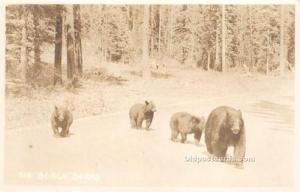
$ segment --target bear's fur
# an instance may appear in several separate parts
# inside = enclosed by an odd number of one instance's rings
[[[129,114],[131,125],[132,128],[136,128],[138,129],[142,128],[142,124],[145,119],[146,122],[145,128],[148,130],[152,122],[154,114],[155,111],[156,113],[156,108],[155,104],[151,101],[145,101],[145,104],[135,104],[130,108],[129,113]]]
[[[244,123],[241,111],[227,106],[222,106],[213,110],[210,114],[207,120],[205,127],[205,139],[207,150],[209,153],[221,158],[227,157],[226,156],[227,149],[230,145],[234,147],[234,161],[236,166],[241,168],[243,165],[243,159],[245,156],[246,147],[246,143]]]
[[[200,141],[203,129],[204,129],[205,123],[205,118],[203,117],[200,118],[190,114],[186,112],[180,112],[173,114],[170,121],[171,135],[171,139],[172,141],[176,141],[178,134],[181,134],[181,141],[183,144],[186,140],[187,136],[187,134],[194,134],[195,144],[198,145]]]
[[[71,112],[65,107],[59,107],[55,106],[55,108],[52,114],[51,119],[52,130],[53,130],[55,136],[58,136],[65,137],[69,134],[69,130],[71,125],[73,121],[73,117]],[[59,127],[62,129],[60,133],[59,131]]]

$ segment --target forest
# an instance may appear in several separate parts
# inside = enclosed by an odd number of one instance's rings
[[[276,5],[257,6],[251,5],[121,5],[75,5],[71,6],[59,5],[8,5],[6,9],[6,67],[7,77],[19,79],[26,83],[35,86],[47,79],[43,84],[62,84],[62,43],[67,45],[67,78],[71,79],[75,75],[80,76],[84,68],[89,63],[83,63],[81,41],[89,41],[98,60],[99,65],[108,62],[117,62],[123,64],[129,64],[137,62],[138,58],[143,57],[146,67],[152,63],[158,68],[164,67],[164,63],[171,57],[183,65],[190,65],[207,70],[224,71],[240,68],[253,73],[262,73],[268,75],[282,74],[287,70],[293,71],[294,65],[294,6]],[[41,59],[41,55],[49,51],[48,47],[55,47],[55,53],[51,63],[46,63]]]

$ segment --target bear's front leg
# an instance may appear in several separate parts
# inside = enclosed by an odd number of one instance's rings
[[[68,122],[64,122],[62,125],[62,129],[60,135],[62,137],[66,137],[68,135],[69,131],[70,124]]]
[[[52,128],[54,135],[55,136],[59,136],[59,132],[58,127],[55,123],[52,123]]]
[[[235,167],[238,168],[242,169],[243,167],[243,163],[245,155],[245,143],[243,142],[238,142],[234,147],[234,159]],[[242,139],[241,137],[240,140]]]
[[[62,137],[66,137],[67,135],[67,130],[66,129],[68,128],[63,127],[65,128],[62,128],[60,135]]]
[[[215,142],[217,141],[213,141],[211,147],[212,145],[212,150],[214,155],[219,158],[225,158],[226,156],[227,149],[228,147],[226,146],[228,145],[219,141]]]
[[[194,135],[195,145],[199,145],[202,133],[202,131],[195,131]]]
[[[211,139],[210,134],[209,135],[207,131],[205,134],[205,140],[206,148],[209,154],[213,154],[212,146],[211,142],[212,143]]]
[[[148,130],[152,122],[152,119],[146,119],[146,123],[145,128]]]

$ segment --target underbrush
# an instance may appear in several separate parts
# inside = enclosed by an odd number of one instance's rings
[[[121,76],[115,76],[111,74],[109,74],[105,68],[92,68],[94,69],[89,69],[85,71],[84,72],[82,77],[84,78],[82,79],[88,79],[96,81],[101,81],[108,82],[115,85],[123,85],[127,80],[125,79]]]

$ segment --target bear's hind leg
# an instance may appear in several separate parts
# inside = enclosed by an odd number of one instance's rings
[[[137,124],[136,119],[135,120],[132,116],[130,119],[131,124],[131,128],[137,128]]]
[[[172,131],[171,136],[171,140],[175,142],[176,142],[177,137],[179,133],[177,130],[173,130],[172,128],[172,130],[171,133]]]
[[[187,138],[187,134],[185,133],[181,133],[181,143],[185,143],[185,142]]]
[[[140,129],[142,128],[142,124],[143,120],[142,118],[138,118],[137,121],[137,128]]]
[[[214,155],[218,158],[220,158],[220,161],[223,162],[225,161],[227,150],[227,146],[219,146],[221,145],[217,146],[217,148],[215,145],[214,151]]]

